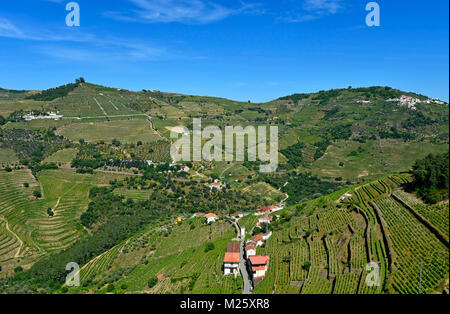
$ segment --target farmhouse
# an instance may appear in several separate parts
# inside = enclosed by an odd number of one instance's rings
[[[195,213],[192,217],[193,218],[201,217],[205,216],[205,214],[200,212]]]
[[[251,274],[254,284],[255,285],[261,281],[264,277],[268,268],[269,264],[269,256],[265,255],[266,256],[250,256],[248,259],[249,263],[249,267],[251,271]]]
[[[273,232],[270,232],[262,235],[262,239],[265,241],[269,239],[271,237],[272,233]]]
[[[209,225],[209,223],[217,221],[219,219],[217,215],[213,213],[209,213],[205,215],[206,221]]]
[[[190,169],[185,165],[181,163],[171,163],[169,166],[172,168],[179,169],[179,171],[187,171]]]
[[[224,270],[224,275],[232,274],[236,275],[239,273],[240,255],[240,247],[239,243],[235,242],[232,242],[228,243],[227,248],[225,255],[223,264]]]
[[[263,216],[259,218],[256,226],[259,228],[261,228],[261,225],[264,224],[270,224],[273,219],[273,217],[271,216]]]
[[[221,185],[218,183],[211,183],[213,184],[209,185],[209,188],[212,190],[219,190],[221,189]]]
[[[246,256],[252,256],[256,255],[256,248],[264,244],[264,241],[268,240],[271,236],[272,232],[264,234],[259,234],[248,240],[247,239],[245,250]]]
[[[283,206],[271,205],[273,206],[268,207],[270,208],[270,212],[272,213],[280,210],[283,209]]]
[[[248,241],[245,248],[245,252],[248,259],[249,256],[255,256],[256,254],[256,249],[257,245],[256,242],[252,241]]]
[[[270,212],[269,207],[265,206],[266,207],[263,207],[256,209],[256,214],[259,215],[265,215],[263,214],[268,213]]]
[[[257,209],[256,212],[257,215],[262,215],[267,214],[278,211],[282,209],[282,207],[274,205],[270,206],[267,206],[260,208]]]
[[[239,212],[236,212],[230,215],[233,217],[237,219],[238,218],[242,218],[244,215],[242,211],[237,211]]]

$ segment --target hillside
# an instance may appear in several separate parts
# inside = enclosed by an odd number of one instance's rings
[[[422,96],[385,87],[355,88],[326,91],[310,94],[296,94],[265,103],[245,103],[219,98],[182,95],[148,90],[137,92],[114,88],[108,88],[88,83],[78,83],[76,87],[65,96],[49,101],[27,100],[27,93],[18,93],[1,101],[0,106],[4,116],[17,116],[16,108],[22,108],[26,112],[33,109],[39,112],[58,111],[65,119],[58,121],[31,121],[27,123],[15,122],[8,124],[7,129],[54,127],[57,133],[76,141],[81,137],[88,142],[98,141],[100,133],[107,142],[115,138],[127,142],[152,141],[169,137],[171,127],[181,125],[192,126],[192,118],[202,118],[202,125],[268,125],[279,125],[280,151],[301,142],[302,147],[298,152],[298,162],[284,162],[280,169],[296,168],[300,171],[307,171],[326,179],[341,178],[355,182],[364,177],[370,178],[387,172],[408,170],[416,158],[424,157],[428,153],[445,151],[448,146],[448,105]],[[399,98],[403,95],[424,101],[409,108],[407,103],[392,102],[387,100]],[[149,124],[155,130],[145,130],[146,125],[134,119],[151,120]],[[412,156],[405,152],[413,150],[419,155]],[[111,128],[113,132],[103,132],[102,128]],[[286,161],[285,156],[280,156],[280,161]],[[126,135],[119,130],[126,130]]]
[[[101,86],[79,80],[74,83],[43,91],[15,91],[0,89],[0,226],[0,293],[109,293],[244,293],[246,281],[240,276],[223,276],[222,264],[227,244],[271,232],[271,236],[255,248],[256,254],[271,257],[267,272],[254,288],[254,293],[441,293],[448,282],[448,241],[449,237],[448,172],[449,117],[448,104],[425,96],[386,87],[351,88],[292,95],[264,103],[241,102],[217,97],[185,95],[148,90],[138,92]],[[260,174],[258,162],[186,162],[182,165],[172,165],[170,155],[170,130],[177,126],[192,127],[192,119],[202,117],[202,126],[275,125],[279,127],[279,166],[276,173]],[[63,284],[66,275],[65,264],[75,260],[81,267],[82,286],[71,289]],[[380,268],[380,286],[368,287],[365,283],[370,261]],[[282,209],[271,214],[270,223],[261,222],[256,210],[272,206]],[[208,224],[197,213],[217,215],[218,221]],[[238,236],[240,226],[246,229],[245,239]],[[236,219],[232,216],[242,212],[243,217]]]

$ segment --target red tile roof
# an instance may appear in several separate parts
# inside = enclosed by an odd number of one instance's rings
[[[247,243],[246,248],[247,252],[248,250],[252,250],[256,249],[256,243],[253,241],[251,241]]]
[[[250,256],[249,259],[252,265],[267,265],[267,264],[269,261],[269,256],[265,255],[267,256]]]
[[[207,218],[213,217],[217,218],[219,217],[215,214],[213,213],[209,213],[204,216]]]
[[[227,250],[225,251],[230,252],[235,252],[239,253],[240,251],[240,247],[239,243],[235,242],[229,242],[227,246]]]
[[[263,238],[263,234],[259,234],[255,236],[250,240],[252,240],[256,242],[264,241]]]
[[[280,207],[273,205],[271,206],[267,206],[257,209],[257,211],[272,211]]]
[[[240,253],[232,252],[226,252],[225,255],[224,259],[224,263],[239,263],[240,261]]]

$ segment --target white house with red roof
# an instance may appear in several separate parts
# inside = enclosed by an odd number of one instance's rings
[[[262,256],[250,256],[248,259],[249,263],[249,267],[251,271],[251,275],[254,282],[258,281],[264,277],[266,273],[267,269],[268,271],[270,257],[266,255]]]
[[[239,272],[240,257],[240,253],[232,252],[226,252],[225,255],[223,264],[224,270],[224,275],[227,275],[232,274],[237,275]]]
[[[265,242],[267,240],[271,237],[272,233],[272,232],[268,232],[270,233],[263,234],[262,237]]]
[[[239,212],[236,212],[230,215],[233,217],[237,219],[238,218],[242,218],[244,215],[242,211],[237,211]]]
[[[282,207],[275,205],[271,205],[273,206],[267,206],[259,208],[256,211],[256,215],[262,215],[266,214],[266,215],[271,213],[274,212],[278,211],[282,209]]]
[[[224,269],[224,275],[234,274],[235,276],[239,273],[240,255],[240,244],[237,242],[230,242],[227,246],[227,250],[225,254],[223,265]]]
[[[261,225],[264,224],[270,224],[272,222],[273,218],[272,216],[263,216],[259,218],[257,223],[256,226],[256,227],[261,228]]]
[[[272,233],[271,231],[270,233],[262,234],[255,235],[255,236],[248,240],[247,240],[245,248],[246,255],[247,257],[256,255],[256,248],[264,244],[264,241],[268,240],[271,237]]]
[[[256,255],[256,251],[257,243],[251,240],[247,242],[245,249],[247,258],[250,256],[254,256]]]
[[[266,207],[263,207],[256,209],[256,215],[263,215],[269,213],[270,213],[270,211],[269,207],[265,206]]]
[[[205,215],[206,221],[208,224],[214,222],[216,222],[219,218],[216,214],[212,213],[209,213]]]
[[[273,205],[269,207],[271,213],[278,211],[284,208],[282,207],[284,206],[282,206]]]
[[[220,190],[221,188],[221,187],[220,183],[213,183],[209,185],[209,188],[212,190]]]
[[[187,171],[190,169],[187,166],[181,163],[171,163],[169,166],[172,168],[176,168],[181,169],[178,171]]]

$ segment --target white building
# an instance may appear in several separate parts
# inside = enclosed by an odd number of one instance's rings
[[[240,253],[236,252],[226,252],[225,255],[223,264],[224,270],[224,275],[227,275],[232,274],[237,275],[239,272],[240,257]]]
[[[251,269],[252,273],[252,277],[255,282],[255,279],[259,279],[265,276],[267,270],[269,266],[269,256],[251,256],[247,259],[249,260],[249,265]]]
[[[23,119],[26,121],[39,120],[46,119],[59,120],[63,118],[63,116],[52,112],[51,112],[46,115],[36,115],[36,116],[32,114],[31,113],[23,116]]]
[[[212,213],[210,213],[205,215],[206,221],[208,224],[214,222],[215,222],[219,219],[217,215]]]

